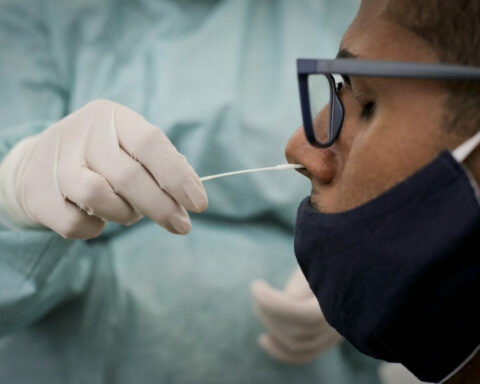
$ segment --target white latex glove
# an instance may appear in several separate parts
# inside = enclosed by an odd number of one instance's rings
[[[183,155],[179,153],[162,131],[147,121],[139,114],[119,104],[106,100],[95,100],[51,126],[40,134],[26,138],[13,147],[0,166],[0,204],[20,227],[43,226],[50,228],[64,237],[86,239],[96,237],[101,233],[106,221],[114,221],[128,226],[146,215],[172,233],[188,233],[192,225],[186,209],[197,212],[203,211],[208,205],[206,193],[198,176]]]
[[[392,363],[382,362],[378,367],[379,376],[383,384],[422,384],[423,382],[418,379],[402,365],[398,363]]]
[[[316,298],[310,288],[301,270],[297,268],[287,283],[283,291],[276,290],[263,280],[257,280],[250,284],[256,310],[267,329],[267,333],[261,334],[258,340],[261,347],[274,358],[291,363],[303,363],[311,360],[319,354],[336,345],[343,338],[326,321]]]

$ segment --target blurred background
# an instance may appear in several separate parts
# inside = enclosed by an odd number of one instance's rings
[[[47,231],[23,231],[14,235],[6,229],[0,229],[0,248],[7,243],[31,269],[52,289],[35,322],[23,321],[21,302],[15,312],[16,323],[0,338],[0,382],[31,383],[379,383],[378,362],[362,355],[345,341],[306,364],[290,365],[271,358],[257,344],[257,336],[265,330],[254,311],[248,284],[258,277],[281,289],[296,266],[293,248],[293,229],[297,205],[309,192],[308,180],[292,171],[237,176],[205,182],[210,206],[202,215],[194,215],[191,234],[175,237],[147,219],[129,228],[111,223],[100,238],[89,241],[69,241]],[[285,163],[283,151],[289,137],[301,124],[295,65],[295,58],[332,58],[336,54],[341,37],[358,8],[359,0],[32,0],[2,0],[0,6],[0,152],[5,153],[19,138],[42,130],[95,98],[112,99],[144,115],[150,121],[162,129],[200,175]],[[54,256],[61,266],[48,276],[40,274],[42,264]]]

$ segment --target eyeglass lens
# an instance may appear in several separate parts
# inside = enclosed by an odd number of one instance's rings
[[[340,75],[335,75],[313,74],[308,76],[308,88],[311,119],[313,126],[313,131],[315,139],[319,144],[325,144],[330,142],[336,135],[343,121],[343,109],[335,92],[336,89],[340,89],[343,83]],[[328,107],[324,114],[319,114],[326,105]],[[328,121],[326,119],[328,115]],[[333,105],[331,104],[333,100]]]

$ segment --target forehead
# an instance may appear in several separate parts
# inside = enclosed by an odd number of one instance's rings
[[[412,31],[402,26],[391,17],[388,12],[388,6],[389,0],[363,0],[357,14],[344,35],[339,49],[346,49],[361,58],[368,59],[409,61],[437,61],[437,57],[431,46]]]

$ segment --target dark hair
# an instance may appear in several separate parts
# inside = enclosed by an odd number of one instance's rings
[[[432,46],[441,62],[475,66],[480,66],[480,0],[389,0],[387,12],[397,23],[413,32]],[[446,103],[445,128],[462,136],[470,135],[480,130],[480,81],[444,81],[445,86],[449,94]]]

